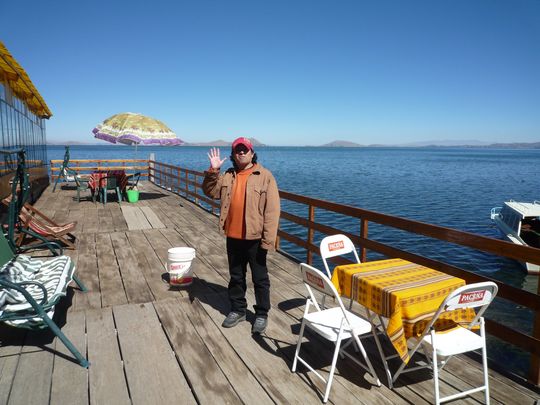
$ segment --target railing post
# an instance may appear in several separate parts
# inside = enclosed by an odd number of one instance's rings
[[[315,211],[315,207],[313,205],[309,205],[309,212],[308,219],[310,222],[314,222]],[[311,225],[308,229],[308,236],[307,241],[310,246],[313,243],[314,231]],[[307,254],[307,264],[312,264],[313,254],[311,250],[310,250],[308,245]]]
[[[360,234],[361,238],[367,239],[368,237],[368,221],[365,219],[361,219],[361,225]],[[360,251],[360,258],[361,262],[365,262],[367,257],[366,252],[366,248],[362,244]]]
[[[176,194],[179,194],[180,188],[180,170],[177,166],[176,168]]]
[[[534,354],[531,354],[529,375],[528,378],[529,382],[537,386],[540,386],[540,357]],[[540,338],[540,311],[536,311],[534,319],[533,329],[532,336],[538,339]],[[540,276],[538,280],[537,290],[537,294],[540,295]]]
[[[50,161],[51,173],[51,181],[53,184],[55,180],[54,171],[54,162]]]
[[[168,189],[168,177],[167,170],[168,168],[161,165],[161,170],[163,177],[163,185],[166,190]]]
[[[199,205],[198,190],[197,192],[198,186],[198,176],[196,173],[194,176],[194,183],[195,201],[196,204]]]
[[[189,201],[189,194],[188,196],[189,188],[189,184],[188,186],[189,179],[189,175],[187,170],[185,170],[185,196]]]
[[[155,161],[155,157],[154,153],[151,153],[149,157],[148,164],[148,172],[149,180],[152,179],[152,181],[155,185],[155,176],[154,178],[155,173],[153,169],[154,169],[154,165],[153,161]]]
[[[168,168],[162,165],[161,169],[163,177],[163,184],[165,189],[168,190],[169,186],[168,179]]]

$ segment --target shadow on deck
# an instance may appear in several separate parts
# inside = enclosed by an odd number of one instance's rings
[[[66,334],[92,364],[88,370],[78,367],[65,347],[48,332],[27,332],[5,326],[0,327],[0,403],[17,404],[128,404],[183,403],[220,404],[321,403],[321,382],[303,368],[297,375],[290,371],[306,295],[296,264],[278,253],[269,254],[272,309],[267,330],[263,336],[251,336],[249,321],[229,330],[220,326],[228,307],[226,292],[228,275],[224,238],[217,232],[217,219],[186,200],[146,182],[141,185],[140,201],[134,204],[109,201],[106,205],[94,204],[90,199],[76,203],[74,190],[66,187],[54,193],[48,188],[37,203],[37,207],[59,222],[78,220],[76,250],[65,252],[77,262],[77,274],[89,289],[88,294],[71,287],[68,297],[60,302],[55,318]],[[340,360],[330,396],[330,403],[399,404],[427,404],[433,401],[432,381],[429,372],[420,372],[403,376],[392,391],[385,384],[384,370],[373,342],[368,340],[366,344],[383,386],[375,386],[368,375],[349,360]],[[196,248],[195,281],[191,286],[181,289],[170,289],[164,278],[168,248],[175,246],[190,246]],[[453,359],[442,373],[441,393],[447,395],[481,380],[480,364],[467,357]],[[490,378],[492,403],[533,404],[539,397],[537,393],[493,371]],[[331,348],[309,334],[302,352],[319,368],[329,372]],[[483,394],[477,394],[454,403],[483,403]],[[255,304],[251,285],[247,295],[249,305]]]

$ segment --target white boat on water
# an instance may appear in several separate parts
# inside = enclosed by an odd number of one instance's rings
[[[516,244],[540,248],[540,201],[535,201],[531,203],[518,202],[510,200],[501,207],[496,207],[491,210],[491,218],[495,223],[505,238]],[[531,263],[521,262],[529,274],[540,274],[540,265]]]

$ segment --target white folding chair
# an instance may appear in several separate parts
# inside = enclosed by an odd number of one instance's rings
[[[426,327],[422,335],[416,339],[412,348],[409,352],[409,359],[422,346],[429,363],[424,366],[412,367],[405,369],[406,363],[402,364],[395,374],[391,382],[395,382],[401,373],[408,372],[427,367],[433,369],[435,403],[438,404],[460,398],[479,391],[485,391],[485,402],[489,405],[489,392],[485,329],[483,314],[497,293],[498,287],[494,282],[481,282],[460,287],[448,295]],[[451,356],[476,350],[482,350],[483,377],[484,385],[441,398],[439,390],[439,372],[449,360]],[[474,319],[466,325],[461,324],[457,327],[449,331],[436,332],[432,327],[443,312],[466,308],[479,308]],[[472,330],[479,325],[479,334]],[[445,357],[444,361],[439,361],[439,357]],[[428,358],[431,352],[431,359]]]
[[[331,279],[332,275],[328,264],[327,259],[348,254],[352,252],[353,253],[357,263],[361,263],[361,262],[357,253],[354,245],[348,237],[342,234],[335,234],[323,238],[320,244],[320,252],[326,272],[327,277]],[[351,298],[349,306],[349,310],[352,309],[353,301]],[[325,297],[324,295],[321,303],[324,308],[325,305]]]
[[[320,244],[320,252],[327,275],[330,279],[332,275],[328,264],[327,259],[348,254],[353,253],[357,263],[362,263],[358,255],[355,247],[352,241],[346,235],[340,234],[335,234],[323,238]],[[378,318],[380,327],[384,328],[385,324],[383,318],[374,314],[367,308],[365,308],[367,319],[371,322]],[[349,310],[351,310],[354,302],[352,296],[350,299]],[[324,306],[325,302],[323,297],[322,305]],[[378,347],[380,344],[378,338],[377,340]],[[382,347],[381,350],[381,356],[384,357],[382,353]]]
[[[350,239],[346,236],[342,234],[338,234],[332,235],[323,238],[320,244],[320,252],[327,275],[330,279],[332,276],[327,260],[329,258],[343,255],[353,253],[357,263],[361,263],[361,262],[357,253],[354,245]]]
[[[309,294],[306,304],[292,367],[292,372],[296,371],[298,360],[323,381],[326,385],[323,402],[327,402],[335,371],[338,355],[348,357],[372,375],[379,387],[381,384],[359,338],[370,333],[375,336],[374,330],[371,323],[346,310],[335,288],[327,277],[320,271],[302,262],[300,268],[303,279]],[[306,326],[325,339],[335,343],[332,363],[329,375],[327,380],[307,363],[299,354],[304,332]],[[334,297],[339,306],[334,308],[326,309],[321,309],[317,302],[313,289],[325,295]],[[354,356],[344,350],[354,341],[361,354],[366,364],[361,362]],[[342,340],[349,340],[341,347]],[[313,305],[315,311],[309,312]]]
[[[361,261],[354,245],[350,238],[342,234],[335,234],[323,238],[320,243],[320,252],[327,275],[330,279],[332,276],[327,259],[334,257],[341,256],[353,253],[357,263],[361,263]],[[366,312],[366,319],[373,324],[377,318],[378,319],[377,332],[384,334],[385,322],[382,317],[371,312],[368,308],[364,308]],[[390,385],[391,379],[391,375],[385,360],[385,355],[378,337],[376,335],[376,343],[385,368],[388,380]],[[349,310],[352,310],[354,299],[350,296]],[[324,295],[321,304],[324,308],[325,302],[325,297]]]

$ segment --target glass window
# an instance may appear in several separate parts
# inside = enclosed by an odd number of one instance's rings
[[[6,115],[5,110],[5,104],[6,103],[1,100],[0,101],[0,129],[1,141],[0,145],[4,148],[6,147],[5,136],[7,132],[7,124],[5,124],[7,117],[4,115]]]
[[[12,94],[11,89],[7,86],[5,86],[5,100],[8,105],[11,105],[12,101]]]
[[[0,99],[0,147],[5,148],[12,148],[25,147],[27,151],[27,157],[28,167],[43,165],[47,163],[46,144],[46,140],[44,120],[29,112],[24,103],[17,99],[13,98],[13,105],[8,104],[5,100]],[[6,88],[5,94],[10,91]]]
[[[519,224],[521,220],[521,215],[512,209],[505,205],[501,211],[500,216],[503,221],[513,230],[517,232],[518,230]]]

